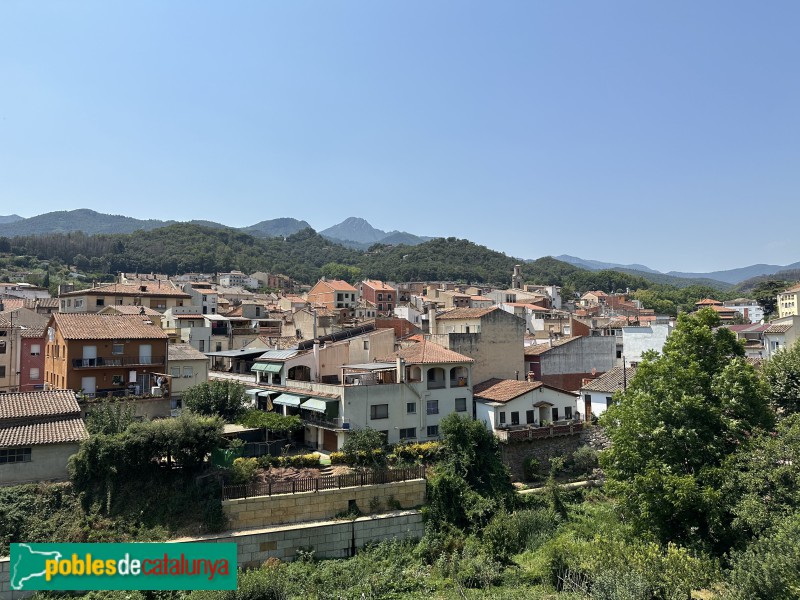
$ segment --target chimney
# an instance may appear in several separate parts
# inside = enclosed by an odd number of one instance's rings
[[[535,374],[533,371],[529,371],[527,375],[527,381],[533,383],[535,380]]]
[[[428,304],[429,334],[436,334],[436,308],[434,303]]]
[[[396,361],[397,377],[397,383],[405,383],[405,362],[403,358],[397,357]]]
[[[318,339],[314,339],[313,344],[313,361],[315,373],[314,374],[314,379],[319,382],[320,376],[320,342]]]

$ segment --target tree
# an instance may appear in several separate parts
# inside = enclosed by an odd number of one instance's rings
[[[100,434],[111,435],[120,433],[126,430],[130,425],[136,421],[134,406],[126,402],[115,402],[105,401],[100,404],[93,407],[88,411],[86,419],[86,424],[88,431],[92,434]]]
[[[600,418],[613,445],[601,455],[601,462],[609,481],[609,489],[618,496],[625,511],[641,530],[649,530],[664,542],[675,541],[691,544],[701,540],[719,546],[728,535],[720,521],[720,467],[725,459],[754,433],[772,425],[773,416],[767,404],[766,390],[752,367],[741,359],[744,350],[730,330],[719,328],[719,317],[708,308],[691,315],[682,314],[661,355],[647,354],[627,388]]]
[[[789,287],[789,282],[782,280],[767,280],[756,285],[752,293],[754,298],[764,310],[765,319],[773,314],[777,306],[777,295]]]
[[[377,430],[367,427],[365,428],[352,430],[348,435],[342,447],[342,452],[344,453],[348,463],[361,466],[382,467],[385,463],[386,458],[383,450],[386,444],[386,440],[383,434]]]
[[[241,383],[229,381],[210,381],[191,387],[184,392],[182,397],[184,406],[189,410],[199,415],[218,416],[228,422],[233,422],[244,412],[246,400],[245,388]]]
[[[774,355],[763,365],[762,372],[767,383],[770,402],[779,415],[787,415],[800,412],[800,344],[795,344],[788,349],[783,348]]]

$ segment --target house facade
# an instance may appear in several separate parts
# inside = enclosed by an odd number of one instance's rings
[[[43,391],[0,394],[0,485],[13,485],[30,482],[65,480],[69,477],[67,467],[69,457],[77,452],[80,442],[88,436],[74,392],[66,390]]]
[[[314,285],[307,295],[307,301],[313,305],[321,306],[333,310],[338,310],[342,309],[351,310],[355,309],[357,304],[357,289],[345,281],[339,280],[330,280],[322,279]]]
[[[144,306],[162,313],[170,308],[189,304],[191,297],[169,281],[158,280],[154,282],[124,283],[116,283],[99,285],[89,289],[64,293],[59,296],[61,313],[96,313],[111,305],[123,305]]]
[[[563,421],[571,421],[579,419],[575,394],[546,385],[539,381],[490,379],[474,386],[473,393],[475,401],[475,419],[484,423],[487,428],[495,434],[500,430],[545,426]]]
[[[599,377],[585,382],[580,389],[579,408],[584,412],[584,416],[592,416],[599,417],[612,403],[614,393],[620,390],[624,390],[635,374],[636,367],[622,366],[616,366]]]
[[[168,337],[159,326],[145,317],[127,315],[59,314],[52,315],[48,325],[47,342],[45,346],[44,381],[50,389],[69,389],[89,397],[104,396],[142,395],[150,393],[153,387],[157,387],[156,377],[166,372],[166,364]]]
[[[395,288],[379,280],[365,280],[359,283],[358,287],[361,298],[370,303],[374,308],[376,312],[376,316],[382,316],[391,315],[397,303],[397,292]]]
[[[800,285],[795,285],[777,295],[777,303],[778,317],[781,318],[799,315],[800,313],[798,307],[800,307]]]

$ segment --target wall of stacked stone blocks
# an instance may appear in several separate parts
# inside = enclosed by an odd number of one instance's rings
[[[229,520],[229,527],[233,530],[267,527],[280,524],[327,520],[351,511],[353,501],[361,514],[375,514],[394,509],[409,509],[425,504],[426,481],[422,479],[409,481],[375,485],[270,496],[263,496],[223,501],[223,509]]]

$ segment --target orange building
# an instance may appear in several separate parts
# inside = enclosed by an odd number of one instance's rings
[[[78,314],[54,314],[49,321],[46,336],[44,368],[46,385],[52,389],[70,389],[90,397],[100,396],[139,395],[149,393],[167,371],[167,355],[168,337],[162,329],[145,315],[120,315],[82,313]]]
[[[307,301],[313,305],[322,306],[331,310],[346,309],[354,309],[357,305],[357,289],[345,281],[339,280],[332,280],[322,279],[307,293]]]

